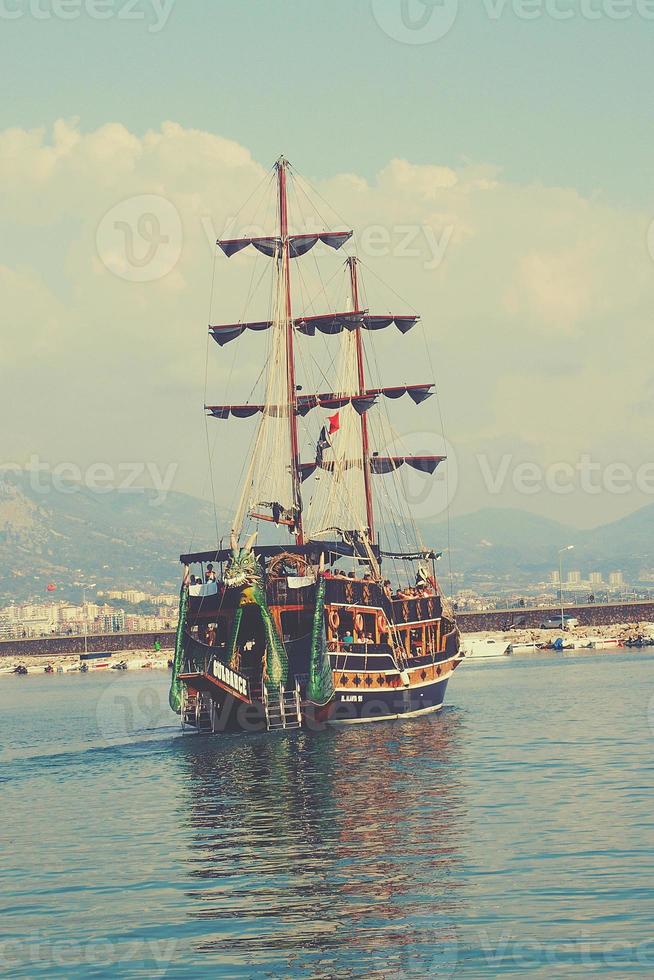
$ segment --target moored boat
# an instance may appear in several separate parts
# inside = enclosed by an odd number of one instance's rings
[[[365,722],[425,714],[443,706],[448,681],[462,660],[458,627],[436,578],[437,551],[422,544],[408,509],[392,512],[394,530],[405,547],[391,546],[388,520],[379,520],[379,498],[373,498],[373,479],[392,478],[398,500],[402,497],[401,467],[431,478],[445,457],[441,455],[373,451],[368,418],[384,400],[407,396],[418,406],[433,394],[433,383],[370,387],[364,335],[394,325],[403,336],[420,321],[418,314],[371,313],[361,300],[360,260],[351,254],[344,264],[349,304],[346,312],[293,316],[291,266],[319,243],[337,252],[350,241],[353,232],[324,230],[309,234],[291,234],[288,211],[289,163],[281,157],[274,169],[277,233],[270,237],[218,240],[219,249],[229,258],[251,246],[272,262],[271,310],[268,318],[208,327],[211,336],[221,348],[251,331],[267,333],[268,343],[263,396],[256,402],[205,406],[209,417],[220,420],[260,417],[244,483],[229,537],[231,544],[182,555],[183,575],[170,701],[185,726],[199,732],[255,731]],[[324,361],[337,367],[333,391],[306,395],[296,382],[296,344],[300,337],[319,338],[334,337],[339,350]],[[313,413],[318,417],[315,435],[304,435],[314,449],[310,462],[301,462],[302,435],[298,424]],[[281,543],[258,542],[261,527],[268,538],[283,536]],[[387,563],[400,572],[386,573]]]
[[[466,659],[475,660],[499,659],[510,655],[512,651],[512,644],[501,639],[493,638],[485,638],[465,637],[463,642],[462,649]]]

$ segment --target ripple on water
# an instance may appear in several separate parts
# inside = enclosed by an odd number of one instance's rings
[[[460,669],[448,692],[451,707],[429,718],[309,734],[217,738],[182,737],[166,705],[167,674],[5,679],[0,684],[4,720],[3,808],[1,880],[4,930],[10,942],[0,946],[6,972],[18,976],[416,977],[430,976],[571,975],[654,973],[654,958],[646,945],[653,911],[651,737],[648,714],[654,660],[639,654],[561,660],[542,658]]]

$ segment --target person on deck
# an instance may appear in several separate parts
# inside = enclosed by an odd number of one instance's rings
[[[346,645],[351,645],[354,641],[352,633],[348,629],[344,635],[342,643]]]
[[[214,570],[213,564],[209,563],[207,569],[205,576],[205,580],[207,583],[216,581],[216,574]]]

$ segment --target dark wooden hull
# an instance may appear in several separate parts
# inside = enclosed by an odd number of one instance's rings
[[[443,706],[448,681],[461,660],[458,656],[453,661],[410,667],[406,672],[409,683],[398,682],[388,686],[366,686],[366,680],[371,680],[370,675],[365,675],[359,685],[352,683],[345,687],[338,687],[332,699],[326,705],[316,705],[306,701],[301,703],[301,724],[293,726],[308,730],[323,730],[326,725],[340,725],[384,721],[418,716],[439,710]],[[208,734],[233,733],[260,733],[269,730],[268,720],[264,703],[258,700],[246,701],[219,688],[210,674],[183,675],[184,682],[192,698],[204,694],[208,712],[204,725],[198,723],[198,718],[183,716],[185,727]]]
[[[184,671],[180,675],[186,694],[183,716],[184,726],[206,733],[234,732],[253,733],[281,728],[321,729],[327,726],[380,721],[416,716],[438,710],[443,705],[448,681],[461,660],[458,628],[444,611],[442,598],[436,594],[395,600],[385,594],[377,582],[329,577],[325,581],[322,631],[319,642],[331,668],[331,683],[326,689],[328,702],[317,706],[308,698],[312,644],[315,640],[316,585],[290,589],[284,579],[271,579],[267,584],[266,602],[288,659],[288,679],[279,691],[272,691],[263,680],[261,664],[265,643],[258,608],[251,603],[243,613],[238,636],[252,641],[234,660],[228,648],[239,598],[238,591],[218,593],[213,597],[190,598],[189,625],[184,641]],[[214,636],[213,645],[200,639],[212,622]]]

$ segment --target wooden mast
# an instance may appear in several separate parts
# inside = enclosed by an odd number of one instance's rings
[[[297,417],[297,393],[295,375],[294,340],[290,280],[290,245],[288,231],[287,176],[288,162],[282,155],[277,162],[281,245],[282,249],[281,259],[285,285],[286,353],[291,453],[291,470],[294,502],[296,510],[294,534],[298,545],[304,544],[301,492],[300,465]]]
[[[362,457],[367,520],[370,543],[374,543],[375,535],[370,463],[369,441],[367,419],[367,412],[363,411],[360,418],[361,427]],[[359,394],[363,396],[366,392],[363,343],[360,326],[356,326],[355,332]],[[358,260],[354,255],[346,259],[350,272],[353,312],[360,312],[358,282]]]

